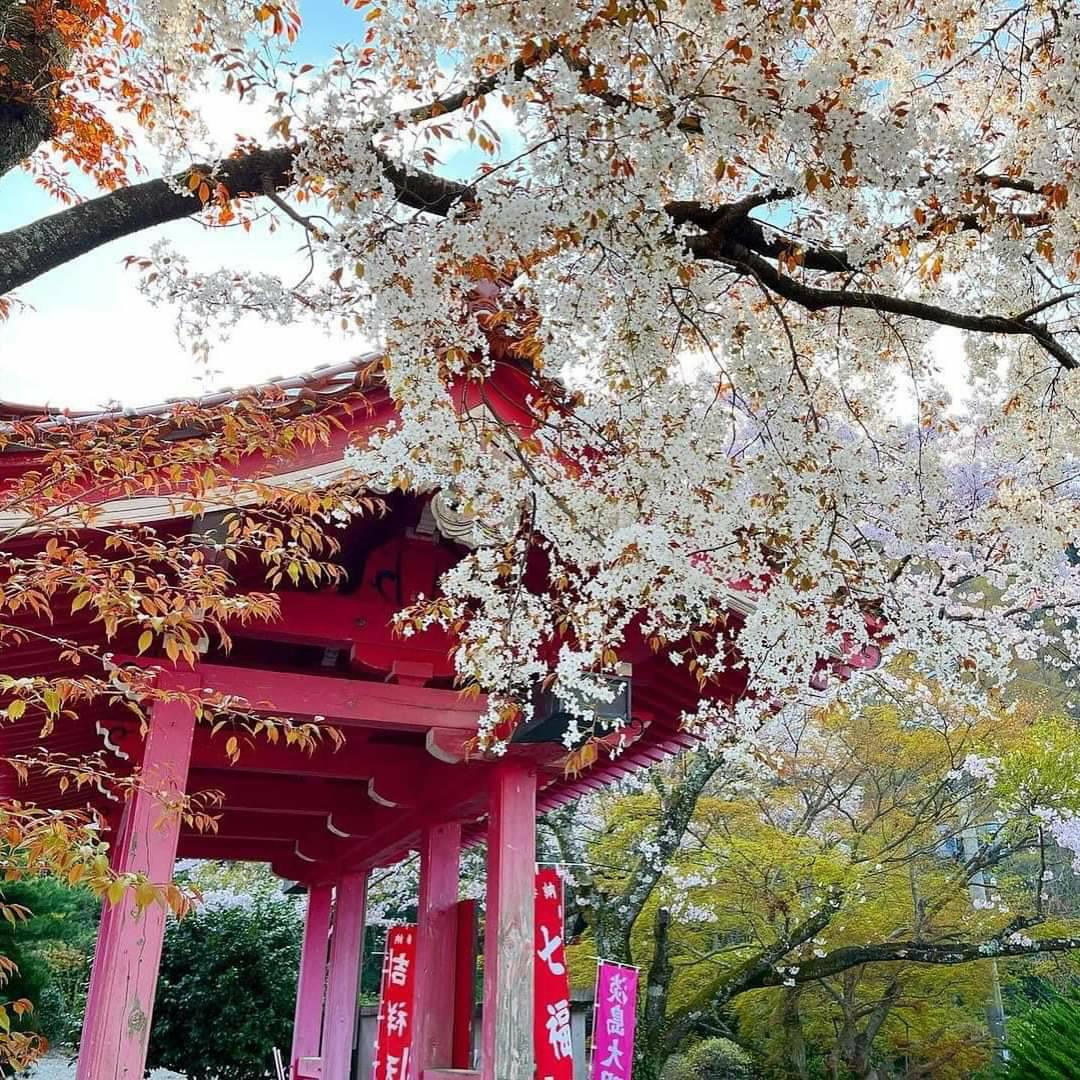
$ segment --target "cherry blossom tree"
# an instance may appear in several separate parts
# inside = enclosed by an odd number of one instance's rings
[[[208,340],[240,313],[350,324],[381,350],[383,375],[401,410],[398,423],[352,455],[360,485],[439,489],[492,537],[443,581],[444,597],[409,615],[460,628],[459,674],[492,693],[492,724],[549,675],[586,718],[628,637],[641,636],[707,683],[741,664],[754,690],[732,708],[702,707],[701,721],[752,732],[762,712],[804,697],[823,656],[853,657],[876,636],[967,697],[1008,681],[1015,656],[1072,647],[1080,571],[1066,555],[1075,535],[1077,240],[1073,128],[1080,14],[1065,2],[899,3],[867,7],[852,0],[618,0],[557,3],[355,2],[355,36],[321,67],[290,61],[297,14],[275,4],[149,0],[125,11],[125,68],[144,123],[172,175],[127,184],[0,236],[0,290],[6,293],[105,243],[186,216],[221,223],[265,203],[304,234],[298,283],[190,263],[148,238],[145,287],[149,295],[185,306]],[[500,356],[536,375],[530,422],[514,428],[457,408],[451,386],[463,377],[483,383]],[[201,127],[196,92],[209,85],[269,101],[274,120],[267,138],[215,149]],[[542,551],[547,571],[542,591],[524,582],[526,552]],[[79,102],[108,89],[70,82],[60,92]],[[91,40],[72,66],[100,53]]]

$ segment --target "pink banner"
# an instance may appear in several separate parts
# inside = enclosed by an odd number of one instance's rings
[[[633,1061],[638,975],[637,969],[600,960],[598,969],[593,1038],[592,1080],[631,1080]]]

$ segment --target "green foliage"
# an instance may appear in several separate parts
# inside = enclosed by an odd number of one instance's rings
[[[302,906],[281,894],[262,893],[236,906],[220,906],[209,896],[207,906],[180,920],[170,920],[167,928],[149,1051],[149,1066],[176,1069],[193,1080],[261,1080],[271,1066],[273,1046],[286,1048],[290,1045],[302,930]]]
[[[1011,1022],[1008,1042],[1010,1053],[1010,1061],[1003,1074],[1005,1080],[1068,1080],[1080,1075],[1080,995],[1075,990],[1068,995],[1060,997],[1032,1009],[1021,1019]]]
[[[266,863],[230,862],[219,860],[191,861],[178,865],[175,874],[177,881],[188,885],[202,894],[230,892],[252,896],[270,896],[281,892],[282,882]]]
[[[14,1022],[22,1029],[38,1031],[52,1042],[70,1043],[76,1038],[81,1022],[99,911],[98,900],[87,891],[66,886],[54,879],[40,878],[6,884],[3,889],[3,903],[27,909],[31,913],[27,919],[12,925],[6,921],[0,922],[0,954],[11,957],[18,966],[18,972],[4,988],[4,997],[8,999],[27,998],[34,1005],[33,1013]]]
[[[92,947],[84,949],[60,941],[48,943],[39,954],[48,972],[48,981],[41,991],[40,1001],[35,1011],[35,1025],[51,1042],[69,1046],[77,1045],[80,1036],[86,1001],[93,955]]]
[[[670,1059],[664,1070],[662,1080],[753,1080],[757,1076],[751,1056],[743,1049],[729,1040],[721,1038],[712,1038],[700,1042],[686,1054]]]
[[[654,1070],[673,1052],[686,1069],[684,1046],[703,1032],[697,1018],[715,1008],[764,1068],[785,1076],[843,1075],[926,1075],[938,1080],[969,1080],[990,1063],[993,1044],[984,1018],[995,969],[988,958],[1021,924],[1031,955],[998,960],[997,971],[1003,985],[1072,968],[1065,952],[1039,953],[1039,939],[1068,939],[1080,933],[1080,883],[1070,855],[1047,841],[1043,812],[1080,810],[1080,761],[1075,722],[1041,713],[1039,702],[1020,700],[1007,710],[976,710],[944,698],[931,686],[916,686],[909,699],[889,696],[855,710],[834,706],[781,736],[768,773],[746,785],[737,771],[718,768],[705,786],[690,790],[694,757],[655,769],[650,783],[598,799],[584,826],[563,815],[549,821],[563,851],[593,869],[577,886],[584,929],[568,951],[575,985],[589,985],[596,951],[649,968],[659,947],[656,913],[665,907],[672,915],[664,941],[663,1023],[639,1025],[639,1063],[647,1055]],[[684,836],[676,812],[685,791],[694,801]],[[912,958],[909,942],[947,943]],[[969,962],[957,965],[946,954],[953,945],[964,948]]]
[[[1020,734],[1002,756],[994,793],[1001,808],[1022,811],[1033,806],[1067,812],[1080,811],[1080,744],[1077,740],[1077,726],[1074,720],[1061,717],[1044,717],[1038,719]]]

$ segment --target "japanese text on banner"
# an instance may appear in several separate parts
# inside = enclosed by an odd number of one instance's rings
[[[593,1039],[592,1080],[631,1080],[633,1060],[638,970],[601,960],[598,970]]]
[[[556,868],[544,868],[537,871],[535,879],[535,927],[536,949],[534,957],[534,1048],[537,1080],[573,1080],[573,1051],[571,1029],[569,979],[565,958],[564,937],[564,891],[562,878]]]
[[[383,967],[372,1080],[412,1080],[409,1061],[411,1052],[414,973],[416,953],[416,928],[412,925],[391,926],[387,931],[386,948]]]

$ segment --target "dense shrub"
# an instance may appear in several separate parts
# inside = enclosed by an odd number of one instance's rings
[[[1032,1008],[1023,1017],[1010,1021],[1008,1039],[1010,1061],[1003,1074],[1006,1080],[1066,1080],[1080,1075],[1080,992],[1075,992]]]
[[[93,954],[93,942],[78,945],[63,941],[50,941],[42,944],[38,956],[48,970],[48,981],[42,990],[35,1015],[35,1025],[51,1042],[71,1047],[77,1045],[81,1032]]]
[[[687,1054],[671,1059],[664,1070],[663,1080],[752,1080],[756,1076],[750,1055],[736,1044],[724,1038],[712,1038],[697,1044]]]
[[[206,905],[182,920],[171,920],[167,928],[149,1049],[150,1066],[174,1069],[194,1080],[259,1080],[270,1073],[273,1047],[290,1047],[302,929],[302,910],[295,901],[280,895],[264,895],[253,898],[233,896],[224,904],[209,897]]]
[[[33,1005],[33,1013],[14,1022],[20,1027],[43,1034],[50,1042],[69,1044],[74,1041],[80,1028],[99,911],[99,902],[87,891],[68,887],[54,880],[42,878],[9,883],[3,886],[4,903],[28,909],[30,917],[13,925],[0,919],[0,954],[11,957],[18,966],[18,973],[3,988],[3,999],[27,998]]]

